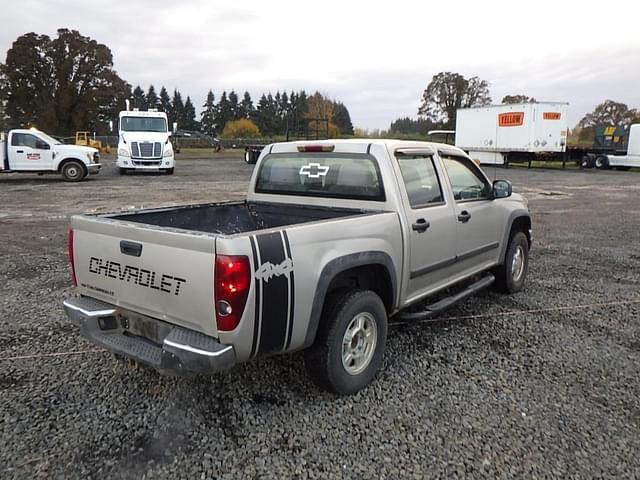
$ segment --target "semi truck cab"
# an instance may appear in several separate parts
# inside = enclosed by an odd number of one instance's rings
[[[174,151],[170,140],[171,132],[168,127],[168,122],[166,113],[153,110],[145,111],[133,110],[120,111],[118,124],[119,130],[117,165],[121,176],[129,171],[140,170],[162,171],[168,174],[173,174],[175,164]]]

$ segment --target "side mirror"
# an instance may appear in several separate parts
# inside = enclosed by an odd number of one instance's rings
[[[510,181],[506,180],[497,180],[493,182],[493,186],[492,190],[494,199],[511,197],[512,193],[512,185]]]
[[[178,126],[177,122],[173,122],[173,133],[176,133],[177,131]]]
[[[114,133],[113,132],[114,130],[113,127],[113,121],[111,120],[109,120],[109,128],[110,132]]]
[[[35,147],[36,149],[45,150],[50,150],[50,145],[47,143],[41,140],[37,140],[36,143]]]
[[[169,137],[173,135],[173,133],[171,132],[167,132],[167,134]]]

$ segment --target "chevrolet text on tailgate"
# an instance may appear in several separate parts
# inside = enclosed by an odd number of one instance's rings
[[[304,349],[306,367],[317,385],[342,395],[356,392],[371,381],[381,365],[387,333],[387,322],[391,316],[408,321],[432,318],[459,300],[493,284],[498,290],[509,293],[523,289],[531,243],[531,221],[526,202],[504,179],[492,183],[462,150],[447,145],[391,140],[333,140],[317,142],[278,143],[264,147],[252,176],[246,201],[192,205],[115,214],[73,216],[69,236],[69,254],[78,296],[63,302],[69,318],[79,326],[81,334],[96,344],[170,374],[214,373],[260,356]]]

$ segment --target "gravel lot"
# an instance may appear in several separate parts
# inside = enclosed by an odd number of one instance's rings
[[[60,302],[71,294],[66,255],[67,215],[75,213],[238,198],[243,195],[252,167],[226,154],[213,159],[180,158],[174,177],[155,175],[118,176],[110,158],[101,174],[79,184],[68,184],[53,176],[0,175],[0,478],[379,478],[461,478],[640,477],[640,292],[640,173],[498,169],[496,176],[513,180],[515,190],[527,194],[533,214],[535,239],[527,291],[509,297],[486,292],[445,313],[445,317],[479,316],[433,323],[395,326],[390,331],[383,371],[372,385],[353,397],[337,398],[316,389],[305,375],[301,354],[270,358],[240,366],[221,376],[173,379],[117,361],[108,353],[96,352],[66,320]],[[77,355],[20,358],[14,357],[89,350]]]

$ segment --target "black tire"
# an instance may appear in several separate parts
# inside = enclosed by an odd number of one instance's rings
[[[494,270],[496,290],[503,293],[516,293],[524,288],[528,268],[529,258],[529,245],[525,232],[519,231],[512,234],[510,239],[505,256],[504,263]],[[522,257],[523,264],[521,270],[517,261],[514,261],[514,257],[519,250]]]
[[[244,158],[245,163],[250,164],[252,164],[252,153],[250,149],[245,149]]]
[[[170,168],[169,168],[165,170],[166,174],[171,175],[175,174],[174,173],[174,167]]]
[[[599,169],[608,169],[609,167],[609,161],[607,156],[603,155],[600,155],[596,157],[594,162],[594,166]]]
[[[314,345],[305,351],[305,366],[314,383],[321,388],[339,395],[350,395],[360,390],[372,381],[381,366],[383,357],[387,333],[387,315],[385,307],[379,296],[374,292],[357,290],[330,297],[326,303]],[[362,358],[352,355],[352,360],[348,360],[348,351],[345,358],[348,365],[345,365],[344,350],[358,350],[362,346]],[[348,329],[355,334],[350,342],[343,344]],[[356,328],[362,318],[364,328]],[[356,362],[361,362],[359,366]]]
[[[85,166],[79,161],[74,160],[66,163],[62,166],[61,170],[61,174],[64,180],[70,182],[78,182],[85,178],[87,172]]]
[[[127,173],[127,169],[125,168],[120,167],[118,170],[119,171],[119,175],[125,175]]]

